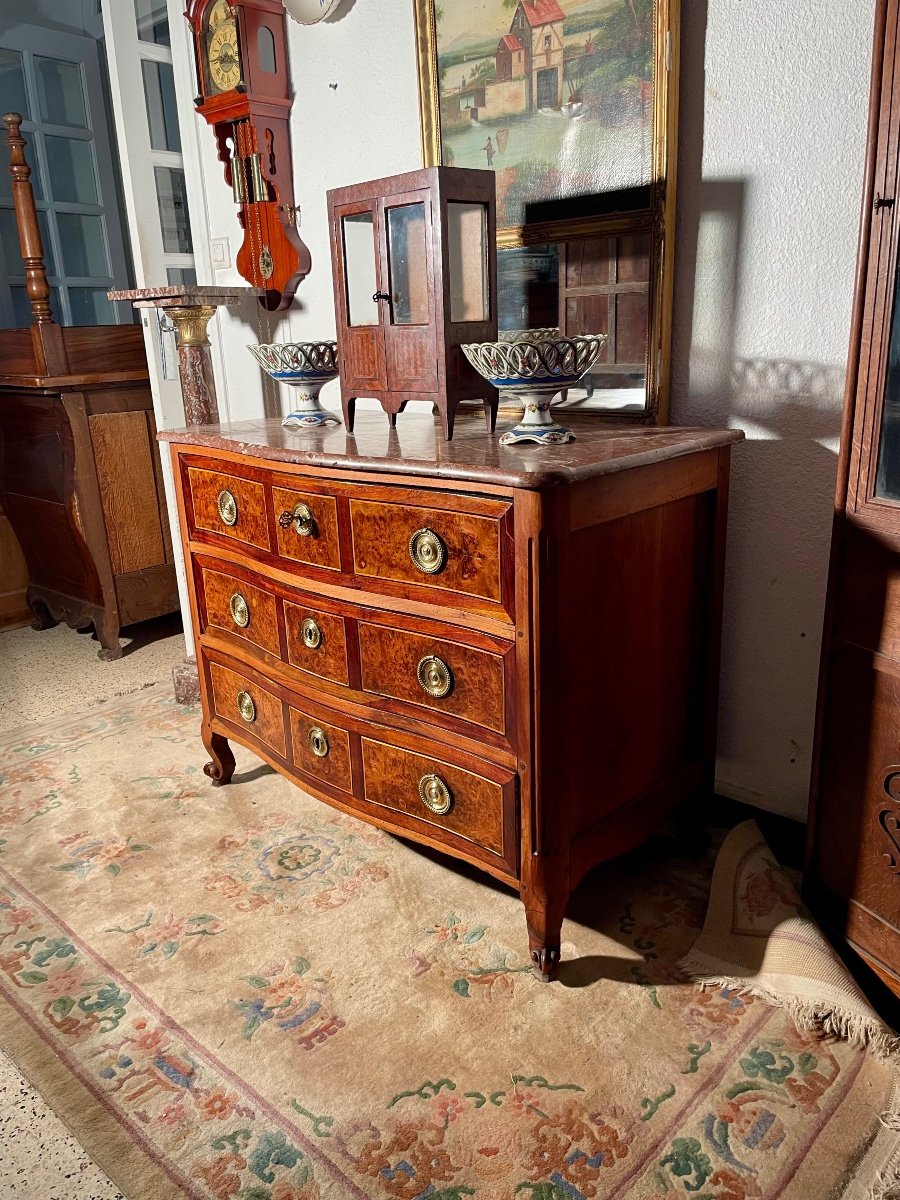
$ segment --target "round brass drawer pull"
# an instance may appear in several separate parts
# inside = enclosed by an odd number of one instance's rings
[[[441,571],[446,564],[447,556],[447,547],[439,535],[429,528],[422,528],[413,533],[409,542],[409,550],[410,556],[415,566],[426,574],[435,574]]]
[[[228,526],[233,526],[237,523],[238,515],[238,509],[237,502],[233,494],[228,489],[224,489],[217,495],[217,507],[219,515],[224,524]]]
[[[454,681],[450,666],[437,656],[428,656],[421,659],[417,668],[417,675],[418,681],[424,692],[433,698],[441,699],[447,696],[453,689]]]
[[[236,699],[237,705],[241,718],[247,723],[253,723],[256,718],[256,709],[252,698],[247,691],[243,690],[237,693]]]
[[[308,649],[315,650],[319,648],[322,642],[322,633],[320,628],[312,618],[307,617],[302,620],[300,628],[302,642]]]
[[[450,811],[453,803],[453,796],[448,786],[442,778],[435,774],[429,774],[421,777],[418,787],[420,798],[425,806],[433,813],[437,815],[444,815]]]
[[[230,597],[229,606],[232,618],[235,624],[241,628],[245,628],[249,625],[250,617],[249,607],[244,596],[237,591]]]
[[[308,742],[313,754],[317,757],[323,758],[327,756],[330,748],[326,734],[321,728],[313,726],[308,730]]]
[[[290,511],[286,510],[280,514],[279,523],[283,529],[288,529],[293,525],[296,533],[300,536],[314,536],[316,532],[316,523],[312,512],[307,504],[300,502]]]

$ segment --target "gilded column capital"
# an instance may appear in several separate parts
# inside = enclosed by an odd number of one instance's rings
[[[163,313],[170,318],[175,326],[178,347],[201,346],[209,346],[208,323],[218,309],[213,305],[195,305],[191,306],[165,308]]]

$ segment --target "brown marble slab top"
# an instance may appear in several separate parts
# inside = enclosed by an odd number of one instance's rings
[[[274,418],[161,431],[158,439],[178,444],[223,450],[272,461],[338,469],[427,476],[530,489],[568,483],[649,464],[742,440],[744,435],[738,430],[668,427],[611,427],[588,415],[565,413],[565,422],[576,434],[575,442],[549,447],[529,445],[499,446],[500,421],[496,435],[487,435],[482,414],[458,414],[452,442],[445,442],[434,417],[426,413],[401,413],[393,430],[386,415],[376,412],[357,413],[353,434],[341,426],[313,432],[288,431]]]
[[[224,287],[197,285],[176,285],[108,291],[107,295],[110,300],[121,301],[133,301],[135,307],[171,307],[203,305],[234,305],[247,296],[264,296],[263,289],[251,286],[235,287]]]

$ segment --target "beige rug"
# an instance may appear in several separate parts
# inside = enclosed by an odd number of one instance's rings
[[[795,1026],[788,1013],[728,987],[697,990],[675,966],[695,942],[705,912],[710,865],[682,862],[657,841],[642,854],[596,873],[575,897],[565,931],[560,982],[544,987],[531,977],[519,899],[478,876],[315,803],[240,750],[235,785],[216,791],[203,776],[197,714],[177,709],[161,687],[0,742],[0,1040],[130,1200],[382,1200],[502,1200],[758,1200],[861,1200],[884,1189],[900,1137],[879,1119],[894,1106],[892,1068],[872,1054]]]

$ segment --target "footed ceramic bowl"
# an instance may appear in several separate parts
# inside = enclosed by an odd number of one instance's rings
[[[249,345],[248,349],[260,365],[273,379],[287,384],[296,390],[297,407],[282,420],[283,427],[297,429],[318,429],[330,423],[341,424],[340,418],[320,405],[319,393],[324,384],[338,377],[337,344],[333,341]]]
[[[532,329],[520,329],[500,331],[497,338],[501,342],[530,342],[555,338],[559,337],[559,327],[539,327]]]
[[[574,336],[570,338],[555,336],[542,340],[505,341],[465,344],[461,348],[473,367],[494,386],[517,395],[526,405],[523,418],[515,428],[504,433],[499,440],[504,446],[527,442],[542,444],[561,444],[575,439],[570,429],[556,423],[549,412],[552,399],[557,393],[575,385],[594,363],[607,341],[607,334]]]

